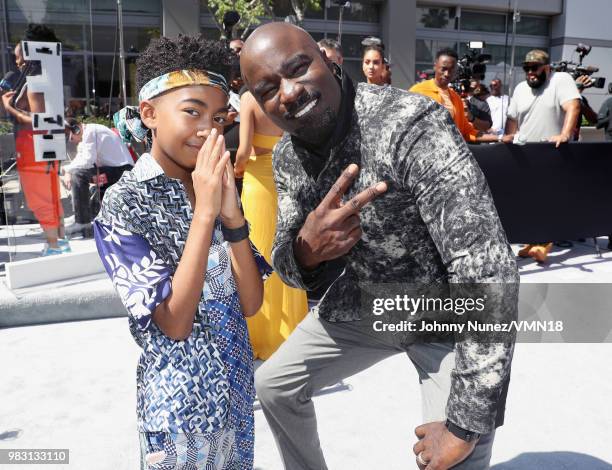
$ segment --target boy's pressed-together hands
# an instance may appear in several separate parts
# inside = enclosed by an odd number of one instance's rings
[[[194,213],[194,220],[200,214],[207,220],[214,220],[219,215],[224,226],[228,229],[238,229],[245,226],[246,222],[239,205],[233,169],[230,162],[230,154],[226,149],[223,135],[212,129],[199,152],[196,166],[192,174],[196,202]],[[235,242],[231,242],[231,248],[232,270],[244,316],[254,315],[259,309],[263,300],[263,282],[259,273],[248,238]],[[197,132],[198,137],[205,137],[204,132]]]
[[[236,228],[244,225],[244,219],[238,203],[234,174],[230,161],[230,153],[226,150],[224,137],[216,129],[212,129],[198,154],[198,158],[192,176],[196,201],[196,210],[203,211],[206,215],[214,217],[220,214],[223,224],[229,228]],[[204,137],[204,132],[197,132],[198,137]]]

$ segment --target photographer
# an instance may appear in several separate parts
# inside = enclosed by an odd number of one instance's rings
[[[71,190],[75,214],[75,223],[65,229],[67,233],[74,233],[80,231],[85,235],[91,234],[91,222],[94,215],[91,211],[89,201],[89,186],[93,176],[99,174],[106,174],[107,182],[104,186],[110,186],[119,180],[123,172],[132,168],[134,161],[126,145],[121,141],[120,137],[107,127],[99,124],[87,124],[79,123],[73,119],[68,120],[69,140],[74,143],[78,144],[76,157],[68,164],[61,167],[62,182],[67,189]]]
[[[523,63],[523,68],[526,74],[526,80],[518,84],[513,93],[508,111],[506,127],[506,135],[502,137],[503,142],[522,144],[529,142],[539,142],[546,141],[555,143],[557,148],[562,143],[567,142],[571,139],[581,110],[580,101],[580,95],[574,80],[567,72],[552,72],[548,54],[541,50],[533,50],[528,52]],[[518,255],[522,257],[531,257],[541,263],[545,262],[553,242],[528,244],[519,251]]]
[[[31,90],[27,81],[27,77],[41,74],[40,61],[27,61],[20,41],[14,49],[15,63],[20,73],[18,78],[4,84],[4,88],[11,87],[11,89],[4,92],[1,97],[4,109],[13,120],[17,160],[16,164],[20,183],[27,205],[34,215],[44,232],[46,243],[41,254],[43,256],[55,255],[71,252],[69,241],[65,238],[64,223],[64,214],[61,198],[58,174],[59,162],[36,161],[36,154],[34,144],[34,115],[45,111],[44,95]],[[43,25],[29,24],[24,35],[23,41],[60,42],[53,30]]]
[[[493,121],[492,123],[490,108],[486,100],[489,95],[489,92],[485,85],[480,83],[480,81],[476,79],[472,79],[470,82],[470,86],[467,98],[463,98],[468,119],[474,126],[478,130],[486,132],[492,127]]]
[[[580,75],[575,81],[578,89],[581,95],[580,98],[580,114],[577,120],[576,127],[574,133],[574,140],[578,141],[580,136],[580,130],[582,125],[583,117],[591,125],[595,125],[597,121],[597,114],[591,107],[586,97],[581,93],[586,89],[591,87],[593,83],[591,78],[587,75]]]
[[[473,126],[468,120],[464,108],[464,104],[459,94],[450,88],[449,86],[455,78],[457,71],[458,56],[454,49],[446,48],[437,52],[434,64],[434,78],[416,84],[411,87],[409,91],[427,96],[445,107],[449,112],[459,131],[465,140],[470,143],[481,142],[495,142],[498,140],[497,136],[491,135],[484,135]]]

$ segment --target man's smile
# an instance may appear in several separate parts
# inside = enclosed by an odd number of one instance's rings
[[[305,104],[298,112],[293,115],[293,117],[298,118],[300,118],[304,116],[310,112],[316,106],[318,102],[318,98],[314,98],[314,99]]]

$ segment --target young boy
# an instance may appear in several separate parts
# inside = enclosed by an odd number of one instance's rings
[[[136,62],[140,107],[123,109],[114,120],[124,138],[146,139],[151,149],[107,192],[94,225],[95,240],[102,260],[127,310],[131,334],[143,350],[137,369],[137,409],[141,446],[141,467],[149,469],[252,469],[254,428],[252,407],[254,396],[252,354],[244,317],[255,313],[262,303],[263,281],[271,269],[248,240],[248,228],[239,208],[232,170],[222,136],[222,127],[229,122],[227,78],[232,59],[224,45],[197,37],[181,36],[175,39],[161,38],[152,42]]]

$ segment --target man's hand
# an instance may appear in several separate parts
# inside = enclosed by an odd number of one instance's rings
[[[513,143],[514,137],[514,135],[506,134],[502,136],[501,141],[501,142],[506,143]]]
[[[590,76],[586,75],[580,75],[575,81],[575,82],[580,93],[585,89],[590,88],[593,84],[593,82]]]
[[[556,143],[555,148],[559,147],[561,143],[565,143],[569,141],[570,139],[570,135],[564,134],[558,134],[560,135],[555,135],[549,138],[549,142],[554,143]]]
[[[446,470],[456,465],[466,459],[473,451],[477,441],[467,442],[454,436],[446,427],[444,422],[433,422],[419,426],[415,429],[415,433],[419,440],[413,447],[413,451],[417,458],[417,464],[420,470]],[[426,465],[422,463],[426,461]]]
[[[359,168],[356,164],[350,164],[345,170],[316,209],[309,214],[294,243],[294,253],[299,264],[306,269],[313,269],[324,261],[335,259],[345,254],[360,240],[362,233],[360,225],[359,210],[387,190],[387,185],[383,182],[377,183],[363,191],[349,201],[344,203],[342,198],[358,174]]]
[[[71,174],[66,172],[61,176],[61,179],[62,183],[67,190],[71,190]]]

